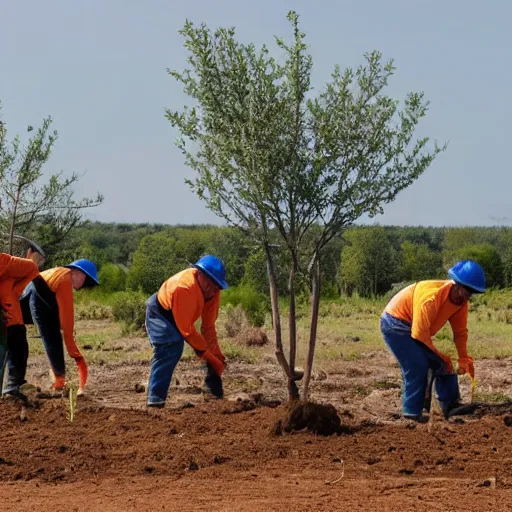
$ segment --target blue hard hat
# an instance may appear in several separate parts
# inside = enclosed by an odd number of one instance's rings
[[[484,270],[479,264],[471,260],[464,260],[458,262],[448,270],[448,276],[457,283],[469,288],[474,291],[480,293],[485,292],[486,287]]]
[[[210,255],[205,255],[198,260],[193,266],[197,268],[203,272],[209,277],[222,289],[227,289],[228,285],[226,281],[226,273],[224,263],[218,258],[214,256]]]
[[[96,284],[99,284],[96,265],[91,261],[87,259],[79,259],[65,266],[67,268],[80,270],[81,271]]]

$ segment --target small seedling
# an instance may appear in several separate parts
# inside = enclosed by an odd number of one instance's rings
[[[69,419],[70,423],[73,423],[76,415],[76,408],[77,400],[78,388],[75,386],[70,386],[69,391]]]

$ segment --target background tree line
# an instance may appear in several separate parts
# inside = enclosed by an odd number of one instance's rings
[[[490,287],[512,287],[512,227],[467,227],[463,228],[433,227],[355,226],[331,241],[324,255],[322,282],[323,297],[333,297],[356,293],[362,296],[385,295],[395,284],[424,279],[444,278],[448,267],[459,259],[468,258],[478,261],[485,269]],[[48,265],[64,264],[74,258],[85,257],[92,259],[98,264],[105,291],[140,290],[147,294],[153,293],[167,277],[187,266],[205,253],[213,253],[222,258],[227,266],[230,286],[248,286],[259,293],[268,294],[268,283],[265,254],[237,228],[206,225],[190,226],[171,226],[160,224],[110,224],[95,222],[76,227],[65,240],[49,248]],[[282,296],[288,295],[288,254],[280,247],[275,247],[278,292]],[[308,292],[306,283],[301,283],[302,292]]]

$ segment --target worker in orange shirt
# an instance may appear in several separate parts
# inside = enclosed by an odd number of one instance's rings
[[[148,299],[146,310],[146,328],[153,350],[153,356],[149,381],[147,403],[148,407],[164,407],[174,370],[182,355],[184,347],[184,339],[193,348],[198,356],[207,363],[208,371],[205,382],[212,394],[218,398],[223,398],[223,393],[221,376],[225,365],[225,360],[218,343],[215,324],[218,315],[220,300],[220,291],[227,288],[225,268],[223,262],[215,256],[207,255],[199,259],[192,268],[181,271],[165,281],[157,293]],[[194,324],[200,318],[202,319],[201,334],[196,331]]]
[[[21,398],[25,398],[18,388],[25,383],[26,365],[28,354],[28,342],[19,298],[24,289],[33,279],[39,287],[43,281],[39,274],[38,264],[44,256],[41,249],[31,246],[27,252],[27,258],[18,258],[5,253],[0,253],[0,308],[2,312],[2,328],[3,334],[0,346],[0,391],[5,395],[12,395]],[[7,387],[3,389],[3,378],[7,354],[9,358],[9,377]]]
[[[85,360],[75,342],[74,325],[74,302],[73,291],[86,287],[91,287],[99,284],[96,266],[91,260],[81,259],[63,267],[57,267],[41,272],[42,277],[48,285],[48,293],[39,293],[31,283],[23,294],[21,300],[27,313],[24,323],[35,323],[38,327],[54,378],[53,389],[62,390],[65,385],[65,364],[63,342],[70,357],[74,359],[78,367],[79,381],[79,393],[82,393],[86,385],[88,374],[88,368]]]
[[[454,371],[450,357],[438,351],[432,341],[432,337],[449,321],[453,332],[453,339],[458,355],[458,373],[463,374],[468,373],[474,380],[474,369],[473,360],[467,350],[468,331],[467,327],[468,309],[468,301],[471,295],[485,292],[485,276],[482,267],[477,263],[469,260],[459,262],[447,271],[451,280],[421,281],[407,287],[396,294],[387,305],[381,318],[380,324],[385,343],[394,355],[401,367],[403,378],[402,400],[404,417],[418,421],[423,421],[422,412],[429,397],[432,376],[435,384],[436,394],[446,418],[460,403],[460,396],[457,376]]]

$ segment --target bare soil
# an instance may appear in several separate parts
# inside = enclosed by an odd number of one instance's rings
[[[427,424],[415,424],[400,419],[400,375],[391,357],[381,352],[356,362],[336,361],[316,369],[312,395],[317,402],[334,405],[342,425],[333,436],[314,435],[303,421],[304,430],[290,432],[274,428],[279,421],[284,426],[287,413],[281,372],[271,357],[256,365],[231,362],[225,376],[225,400],[213,400],[202,391],[203,369],[194,362],[180,362],[166,410],[146,410],[144,388],[149,370],[148,362],[91,365],[88,395],[79,398],[75,422],[69,423],[67,398],[38,398],[36,391],[31,393],[32,407],[9,400],[0,400],[0,504],[2,511],[205,511],[330,511],[334,510],[429,511],[493,511],[512,509],[512,407],[509,403],[491,404],[471,416],[445,420],[434,412]],[[488,392],[509,393],[510,360],[477,363],[480,386]],[[43,357],[31,358],[30,377],[36,385],[46,386],[46,363]]]

